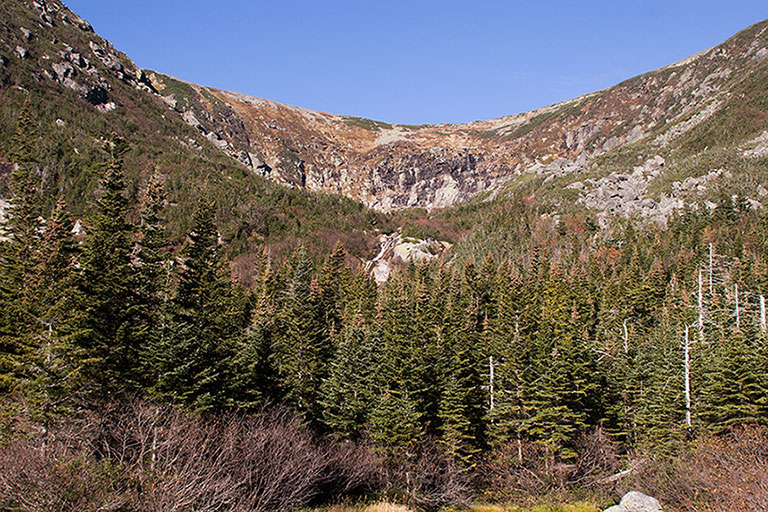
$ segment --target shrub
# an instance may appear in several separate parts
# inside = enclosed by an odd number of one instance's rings
[[[467,506],[472,495],[468,468],[462,466],[447,455],[432,442],[424,442],[413,454],[390,460],[387,469],[385,488],[388,494],[397,501],[425,510],[435,510],[448,505],[460,507]]]
[[[91,412],[76,420],[70,419],[59,425],[45,439],[41,436],[15,437],[0,454],[0,509],[32,511],[43,510],[134,510],[146,512],[194,511],[283,511],[370,491],[380,480],[380,462],[367,447],[350,444],[337,445],[319,439],[294,415],[282,408],[266,409],[251,415],[225,414],[214,417],[201,417],[174,408],[135,401],[106,407],[99,413]]]
[[[726,435],[718,437],[706,437],[699,439],[683,450],[681,454],[673,459],[652,460],[639,472],[622,484],[620,491],[637,489],[654,496],[664,505],[674,510],[688,511],[707,510],[713,512],[726,512],[768,510],[768,429],[764,427],[736,427]]]

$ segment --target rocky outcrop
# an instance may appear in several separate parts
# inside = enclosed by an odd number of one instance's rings
[[[383,234],[379,236],[380,248],[378,254],[364,264],[366,271],[370,272],[375,281],[380,284],[388,280],[392,272],[397,265],[417,264],[426,263],[437,258],[453,246],[448,242],[431,239],[417,239],[405,237],[399,231],[392,234]]]
[[[632,171],[627,173],[613,172],[602,178],[573,182],[565,188],[579,190],[582,194],[578,202],[590,208],[598,211],[596,218],[601,225],[606,225],[612,217],[617,215],[627,217],[634,215],[640,215],[661,224],[665,223],[667,218],[674,210],[682,208],[684,204],[682,200],[673,195],[662,194],[655,200],[648,196],[647,189],[650,182],[664,171],[666,161],[658,155],[639,166],[635,166]]]
[[[663,512],[660,503],[654,498],[646,495],[637,491],[630,491],[623,496],[619,504],[608,508],[603,512]]]
[[[54,81],[75,92],[99,111],[107,112],[118,107],[111,97],[115,80],[149,93],[154,92],[144,72],[122,53],[114,49],[110,43],[97,35],[89,24],[70,11],[58,0],[34,0],[23,5],[29,11],[21,26],[4,34],[4,43],[10,44],[16,57],[29,63],[28,74],[32,68],[43,78]],[[67,26],[75,28],[66,32],[62,28]],[[71,36],[74,32],[75,37],[60,37],[64,34]]]

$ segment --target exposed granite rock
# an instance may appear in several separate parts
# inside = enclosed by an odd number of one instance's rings
[[[51,66],[59,82],[66,78],[74,76],[75,72],[73,66],[69,62],[63,61],[65,62],[55,63]]]
[[[388,280],[396,264],[417,264],[429,261],[438,257],[444,252],[451,248],[452,244],[444,241],[404,238],[399,231],[389,235],[383,234],[379,237],[380,245],[379,253],[366,263],[365,270],[370,272],[376,282],[380,284]]]
[[[603,151],[608,151],[615,148],[620,144],[619,140],[616,136],[612,136],[614,137],[609,138],[602,146]]]
[[[658,200],[650,199],[646,193],[650,180],[659,175],[663,170],[666,164],[665,160],[658,155],[646,161],[643,165],[634,167],[631,173],[624,173],[614,172],[603,178],[578,181],[570,184],[566,188],[578,190],[583,194],[577,201],[588,207],[597,211],[597,220],[602,225],[606,225],[611,217],[618,215],[627,217],[636,214],[640,215],[660,224],[665,224],[668,217],[672,212],[683,207],[684,203],[680,198],[663,194]]]
[[[676,195],[709,190],[707,181],[683,180],[666,196],[648,198],[647,184],[664,169],[663,159],[590,180],[581,175],[592,170],[595,157],[632,143],[666,145],[709,118],[729,101],[732,73],[738,70],[740,78],[763,64],[768,54],[764,35],[753,35],[751,39],[733,38],[720,47],[708,50],[656,71],[624,81],[617,86],[526,113],[470,123],[405,126],[319,112],[175,80],[177,86],[163,92],[168,77],[138,69],[133,62],[91,31],[91,26],[56,0],[29,0],[43,22],[78,26],[83,32],[65,42],[54,41],[53,59],[41,66],[40,74],[77,91],[102,113],[116,108],[111,89],[118,79],[152,95],[196,129],[217,148],[256,173],[286,185],[345,195],[385,211],[414,207],[431,209],[451,205],[488,190],[492,198],[502,184],[523,173],[535,173],[550,181],[558,177],[574,175],[568,188],[579,192],[581,202],[606,216],[639,214],[661,221],[682,202]],[[12,30],[17,57],[34,59],[23,46],[35,49],[37,22],[31,26]],[[768,157],[768,134],[741,149],[746,159]],[[200,145],[191,139],[178,141],[193,148]]]
[[[702,193],[707,191],[709,186],[712,181],[720,177],[729,178],[731,177],[731,173],[722,169],[717,169],[707,173],[707,174],[697,177],[690,176],[681,182],[672,182],[673,195],[676,195],[682,192],[693,192]]]
[[[608,508],[603,512],[663,512],[660,503],[654,498],[646,495],[637,491],[630,491],[623,496],[619,504]]]
[[[745,149],[742,154],[745,158],[756,159],[768,156],[768,131],[763,131],[762,134],[745,145],[750,149]]]

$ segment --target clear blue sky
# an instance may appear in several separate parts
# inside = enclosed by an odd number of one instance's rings
[[[764,0],[559,0],[485,0],[218,0],[64,0],[69,7],[93,24],[94,29],[140,65],[193,82],[319,110],[408,124],[473,121],[522,112],[597,90],[688,56],[719,43],[749,25],[768,18],[768,3]]]

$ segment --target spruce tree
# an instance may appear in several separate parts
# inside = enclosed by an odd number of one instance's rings
[[[484,307],[470,288],[472,283],[464,281],[461,286],[455,287],[446,308],[446,315],[443,323],[446,333],[443,350],[444,363],[441,365],[444,370],[439,408],[440,428],[440,443],[443,444],[448,454],[469,464],[474,456],[484,445],[485,439],[484,425],[488,404],[483,388],[484,384],[480,345],[486,334],[477,330],[487,328],[486,323],[478,324],[478,308]],[[489,281],[483,294],[490,296],[493,291]]]
[[[531,288],[524,284],[522,277],[505,268],[500,276],[500,292],[498,298],[498,311],[489,327],[487,350],[488,364],[494,363],[494,407],[489,411],[490,433],[492,444],[503,444],[514,442],[521,458],[524,430],[528,414],[524,405],[529,394],[531,383],[535,377],[531,369],[532,349],[534,345],[531,338],[533,333],[525,330],[524,325],[529,325],[534,321],[525,319],[527,301]]]
[[[422,419],[424,412],[420,410],[414,396],[418,389],[416,352],[420,349],[414,344],[419,326],[412,321],[413,307],[409,298],[405,277],[396,275],[387,285],[379,301],[376,328],[377,334],[381,340],[382,360],[377,376],[378,404],[371,414],[370,421],[371,437],[388,450],[406,453],[420,441],[424,434]]]
[[[376,377],[379,368],[381,355],[377,338],[371,336],[361,316],[357,315],[345,321],[337,354],[330,366],[329,377],[322,383],[320,401],[323,408],[323,424],[336,438],[358,438],[363,435],[379,396],[377,388]]]
[[[290,287],[286,297],[286,306],[280,319],[283,331],[275,341],[273,355],[274,364],[278,373],[285,397],[312,422],[319,422],[321,415],[318,399],[321,383],[328,376],[329,364],[335,352],[334,341],[325,328],[325,312],[322,308],[321,294],[317,280],[313,279],[312,264],[305,248],[300,247],[294,257],[294,271]]]
[[[81,300],[77,288],[77,260],[79,252],[71,234],[72,223],[65,210],[64,202],[60,198],[48,219],[39,247],[38,265],[31,277],[31,284],[35,290],[35,304],[33,315],[37,318],[36,329],[31,334],[26,361],[27,374],[24,391],[30,402],[36,418],[42,422],[46,430],[55,416],[68,411],[73,406],[78,405],[78,389],[81,383],[81,375],[77,351],[73,341],[78,333],[77,329]]]
[[[159,364],[160,371],[154,391],[161,396],[182,402],[197,409],[205,409],[227,405],[230,400],[227,391],[228,373],[235,348],[247,325],[248,312],[243,294],[232,284],[221,258],[218,245],[218,234],[214,221],[214,204],[207,201],[201,201],[197,207],[192,229],[188,236],[188,242],[183,251],[183,260],[178,278],[178,285],[173,304],[173,315],[164,338]]]
[[[276,302],[278,284],[269,259],[263,255],[258,266],[255,288],[252,293],[252,314],[250,324],[245,335],[238,340],[231,363],[229,389],[237,407],[258,407],[266,401],[282,399],[279,392],[276,372],[272,365],[272,351],[278,332],[278,306]]]
[[[170,312],[172,262],[162,216],[166,196],[161,178],[157,174],[153,174],[148,181],[141,200],[141,213],[139,231],[139,239],[133,250],[136,286],[136,317],[134,327],[134,335],[138,341],[138,347],[141,360],[141,380],[144,386],[150,385],[156,381],[157,357],[163,346],[163,340],[166,335]]]
[[[550,461],[573,459],[576,455],[573,448],[576,437],[588,426],[591,413],[592,395],[595,391],[596,384],[593,379],[596,372],[592,366],[593,356],[585,342],[582,319],[579,314],[581,303],[573,285],[564,278],[559,268],[555,266],[543,292],[542,307],[542,325],[538,334],[536,354],[533,363],[538,375],[533,387],[533,392],[526,407],[530,415],[526,431],[537,443],[544,447]]]
[[[407,456],[413,455],[414,449],[423,439],[423,431],[419,419],[419,414],[409,392],[396,389],[386,389],[382,394],[377,405],[372,411],[370,416],[371,436],[381,451],[390,455]]]
[[[38,167],[34,157],[34,147],[38,138],[27,99],[19,115],[18,126],[11,139],[11,151],[8,156],[16,164],[9,180],[10,206],[6,211],[6,220],[0,227],[0,237],[6,240],[0,241],[0,389],[10,389],[16,384],[23,367],[23,355],[31,342],[28,338],[29,333],[35,331],[38,320],[33,315],[36,289],[30,285],[30,278],[39,262],[41,235],[44,225],[41,215],[40,198],[37,192]]]
[[[77,341],[82,359],[83,371],[90,382],[102,388],[99,392],[113,393],[137,389],[140,372],[140,345],[134,331],[137,299],[136,275],[132,263],[133,227],[128,221],[129,206],[119,150],[104,171],[100,184],[100,192],[83,247],[82,270],[79,282],[80,293],[84,299],[84,309]]]
[[[765,389],[761,381],[761,371],[759,352],[749,343],[743,331],[738,330],[726,339],[722,339],[707,349],[711,353],[703,375],[701,396],[702,400],[699,417],[708,429],[716,433],[721,433],[734,425],[759,423],[765,419],[761,417],[760,400],[764,397]]]

